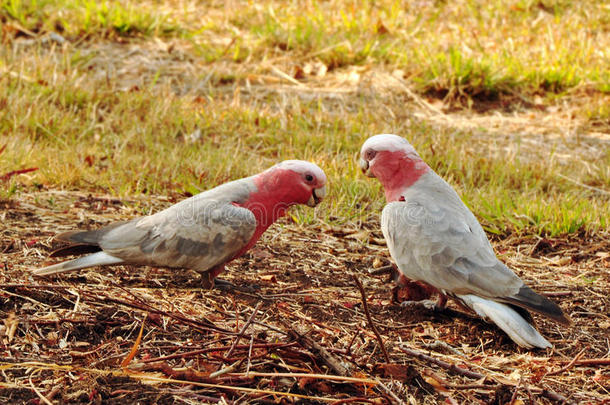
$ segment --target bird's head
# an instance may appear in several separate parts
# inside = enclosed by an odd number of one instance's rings
[[[274,166],[263,172],[262,181],[262,186],[277,196],[281,202],[289,205],[296,204],[305,204],[312,207],[317,205],[326,195],[326,176],[323,170],[315,164],[310,162],[299,160],[286,160]]]
[[[422,174],[430,169],[423,161],[409,142],[405,139],[399,136],[391,134],[381,134],[373,136],[366,140],[361,149],[359,163],[363,173],[370,177],[376,177],[382,184],[386,190],[386,192],[401,189],[408,187],[417,181]]]

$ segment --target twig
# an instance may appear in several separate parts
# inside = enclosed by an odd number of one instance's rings
[[[216,378],[220,376],[234,371],[237,366],[243,361],[239,360],[228,366],[220,370],[210,373],[209,377],[212,379]]]
[[[363,308],[370,327],[373,331],[377,339],[386,362],[389,364],[390,362],[389,356],[385,347],[382,339],[378,331],[373,322],[369,311],[364,288],[360,281],[356,275],[352,275],[355,282],[357,286],[360,291],[362,298]]]
[[[311,338],[306,336],[306,332],[300,331],[294,329],[296,325],[289,326],[287,323],[284,323],[287,329],[289,329],[293,337],[304,347],[308,349],[313,353],[321,357],[324,363],[336,373],[342,376],[346,376],[350,375],[350,370],[338,359],[322,346]]]
[[[173,319],[196,328],[207,331],[212,330],[235,336],[236,332],[231,331],[217,326],[209,320],[200,321],[188,318],[182,315],[161,310],[154,307],[147,303],[143,302],[140,303],[123,300],[105,295],[95,295],[89,292],[83,292],[81,296],[85,297],[94,302],[110,302],[141,310],[166,316]]]
[[[285,330],[280,329],[266,323],[258,321],[253,321],[253,324],[266,327],[268,329],[283,335],[287,336],[291,336],[291,334],[290,333],[285,331]]]
[[[458,390],[473,389],[481,389],[492,390],[498,387],[497,383],[496,385],[485,384],[476,383],[468,384],[452,384],[448,383],[445,387]]]
[[[465,357],[465,354],[459,350],[446,343],[438,340],[432,343],[424,343],[424,346],[428,349],[434,349],[443,348],[460,357]]]
[[[169,392],[177,396],[186,396],[197,400],[203,403],[211,403],[234,404],[234,402],[229,400],[224,397],[220,398],[204,395],[199,394],[189,389],[165,389]]]
[[[277,75],[286,80],[300,87],[307,87],[302,83],[282,71],[276,67],[274,66],[270,66],[271,70]]]
[[[139,363],[151,363],[173,359],[178,358],[189,357],[201,354],[212,352],[216,352],[226,350],[231,348],[231,346],[222,346],[220,347],[214,347],[202,349],[199,349],[181,353],[177,353],[160,357],[140,360]],[[251,348],[282,348],[294,346],[297,342],[291,342],[289,343],[269,343],[253,344]],[[244,349],[249,347],[249,345],[237,345],[236,348]]]
[[[545,389],[541,389],[540,393],[539,394],[543,397],[562,403],[573,404],[575,404],[575,402],[570,400],[567,398],[553,391]]]
[[[512,395],[509,403],[512,404],[514,404],[518,394],[519,390],[520,387],[522,383],[523,378],[522,375]]]
[[[262,304],[262,301],[259,301],[253,312],[247,321],[237,335],[234,342],[231,347],[225,355],[224,358],[229,358],[241,338],[254,319],[255,315],[257,314],[259,309]]]
[[[543,377],[556,375],[568,370],[585,354],[585,352],[588,348],[589,347],[585,347],[566,365],[562,367],[555,371],[549,372],[544,375],[545,376]]]
[[[148,314],[147,313],[142,321],[139,333],[128,356],[121,362],[121,366],[122,368],[126,368],[135,356],[137,352],[139,345],[140,345],[146,320],[148,318]]]
[[[574,364],[577,365],[610,365],[610,358],[594,358],[592,359],[580,359],[575,361]]]
[[[16,170],[0,175],[0,181],[5,181],[9,180],[13,176],[26,173],[31,172],[38,170],[38,168],[28,168],[26,169]]]
[[[590,190],[599,193],[603,195],[610,195],[610,192],[602,189],[579,182],[578,181],[571,178],[558,173],[557,176],[569,181],[577,185]]]
[[[424,361],[430,363],[437,365],[442,368],[446,369],[457,374],[476,379],[486,379],[487,376],[476,372],[464,369],[455,365],[435,358],[409,348],[400,345],[400,350],[414,357]]]
[[[383,266],[376,269],[369,269],[368,272],[371,275],[378,275],[389,274],[391,273],[393,269],[393,265],[385,265],[387,266]]]
[[[388,387],[380,381],[378,381],[378,386],[380,390],[391,396],[396,402],[396,403],[400,405],[404,405],[404,401],[403,401]]]
[[[492,378],[479,373],[457,367],[456,365],[440,360],[417,351],[400,345],[400,350],[410,355],[419,359],[438,366],[447,370],[466,377],[486,380],[484,379]],[[525,389],[533,391],[546,398],[565,403],[573,403],[565,397],[553,391],[546,389],[524,385]],[[498,381],[501,385],[511,385],[501,381]]]
[[[31,374],[29,377],[29,382],[31,387],[34,392],[40,399],[43,402],[47,405],[53,405],[51,401],[44,396],[33,384]]]
[[[340,399],[330,404],[333,405],[337,405],[353,403],[353,402],[366,403],[376,404],[377,402],[374,401],[374,400],[362,397],[350,397],[352,398],[344,399]]]
[[[355,340],[360,334],[360,330],[357,330],[354,334],[345,352],[347,354],[351,354],[351,348]]]
[[[277,372],[279,373],[263,372],[250,372],[248,376],[251,377],[275,377],[298,378],[304,378],[319,379],[333,381],[337,381],[361,383],[373,385],[377,385],[379,382],[374,379],[335,375],[320,374],[298,373],[285,373]],[[245,377],[246,373],[231,373],[230,376]]]
[[[187,384],[200,387],[211,388],[241,392],[245,392],[257,394],[266,394],[281,397],[291,397],[303,399],[330,402],[335,402],[336,398],[321,397],[315,396],[311,396],[289,392],[276,391],[263,389],[217,384],[207,383],[169,378],[158,377],[150,375],[141,375],[135,374],[130,377],[144,382],[151,381],[162,383],[168,383]]]
[[[42,289],[64,289],[73,288],[70,286],[51,284],[29,284],[9,283],[0,283],[0,288],[4,289],[5,288],[19,288]]]
[[[251,359],[253,343],[253,336],[251,336],[248,353],[247,362],[246,373],[246,377],[248,377],[248,375],[251,365]]]
[[[573,295],[573,292],[571,291],[557,291],[555,292],[542,292],[541,295],[543,295],[547,297],[561,297]]]

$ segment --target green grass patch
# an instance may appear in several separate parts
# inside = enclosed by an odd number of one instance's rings
[[[134,2],[79,0],[0,0],[0,21],[7,23],[18,23],[17,30],[23,28],[34,33],[57,32],[70,38],[82,37],[101,38],[175,35],[181,33],[181,28],[171,21],[169,17],[155,9],[153,4]]]
[[[331,195],[318,210],[300,209],[293,214],[301,224],[321,220],[332,223],[365,221],[379,213],[385,203],[378,182],[362,177],[355,162],[360,145],[367,136],[388,130],[382,118],[391,107],[374,102],[363,109],[334,115],[324,99],[309,101],[294,98],[286,109],[271,111],[265,106],[279,102],[278,96],[271,96],[262,102],[251,101],[236,106],[231,97],[216,96],[205,101],[152,89],[124,92],[113,91],[104,81],[77,86],[71,79],[53,87],[4,77],[0,92],[0,98],[6,107],[0,114],[0,132],[7,143],[0,165],[1,173],[27,166],[41,169],[21,179],[24,185],[87,190],[122,196],[141,193],[190,195],[230,180],[260,171],[280,160],[294,158],[313,160],[321,165],[329,175]],[[552,160],[521,159],[518,149],[508,159],[497,152],[490,153],[485,137],[476,132],[439,130],[420,121],[396,123],[392,130],[409,138],[435,170],[453,184],[490,231],[504,235],[514,232],[531,232],[552,235],[607,228],[610,206],[606,199],[557,177],[565,168]],[[589,174],[588,181],[607,183],[608,173]],[[572,173],[585,173],[587,169],[575,160],[570,166]],[[15,185],[11,183],[4,194],[16,196]],[[597,163],[608,168],[610,156]],[[191,136],[198,128],[201,137]]]
[[[602,50],[610,47],[610,39],[604,34],[610,27],[606,8],[599,2],[521,1],[504,3],[469,0],[454,2],[427,3],[417,6],[389,0],[378,2],[337,2],[289,3],[272,1],[260,2],[254,7],[223,9],[223,18],[199,21],[187,16],[175,16],[185,26],[192,27],[190,38],[209,55],[210,60],[226,59],[253,62],[282,60],[298,64],[314,59],[322,61],[331,70],[357,65],[382,64],[403,70],[422,92],[437,94],[463,105],[473,101],[514,97],[518,93],[522,98],[542,94],[559,94],[583,84],[604,92],[608,86],[608,54]],[[230,45],[210,43],[210,32],[216,36],[233,39]]]
[[[384,64],[404,71],[423,93],[439,95],[458,105],[470,105],[474,102],[508,98],[521,98],[543,94],[559,94],[583,84],[601,92],[608,92],[610,59],[605,49],[610,49],[608,10],[602,2],[531,1],[493,2],[466,0],[454,2],[424,2],[418,5],[389,0],[374,2],[280,2],[275,0],[192,5],[154,2],[71,0],[0,0],[0,21],[17,24],[34,33],[56,31],[73,39],[108,39],[130,37],[180,37],[192,42],[197,54],[210,63],[221,61],[255,64],[267,61],[300,65],[310,60],[320,60],[330,71],[357,65]]]
[[[294,211],[296,221],[305,224],[320,220],[334,224],[368,221],[379,214],[385,202],[378,183],[361,175],[355,160],[361,144],[370,135],[386,132],[402,134],[414,144],[427,162],[452,184],[490,231],[502,235],[515,232],[551,235],[608,229],[610,206],[604,191],[610,189],[610,153],[591,156],[578,153],[579,141],[571,138],[537,146],[521,146],[519,137],[505,138],[482,129],[458,130],[448,126],[439,127],[413,115],[405,101],[390,94],[361,93],[347,94],[286,92],[257,83],[258,76],[269,76],[269,65],[291,72],[289,67],[317,60],[338,71],[354,65],[399,70],[422,92],[435,92],[460,103],[518,95],[561,94],[581,85],[594,94],[599,102],[579,111],[593,124],[607,129],[608,112],[602,90],[608,85],[607,56],[599,51],[607,21],[590,11],[599,9],[597,3],[551,3],[516,2],[509,4],[468,1],[414,7],[391,1],[368,3],[345,2],[281,3],[273,1],[251,4],[244,10],[225,6],[170,7],[162,2],[156,9],[152,3],[59,1],[22,2],[14,0],[1,3],[0,19],[37,32],[56,29],[58,20],[67,35],[85,36],[90,40],[175,35],[193,47],[181,49],[194,68],[178,77],[194,83],[192,91],[177,91],[161,69],[142,72],[144,85],[123,87],[118,76],[99,74],[100,62],[90,62],[96,55],[79,48],[52,51],[43,44],[24,48],[10,42],[0,50],[0,145],[6,147],[0,158],[0,174],[35,166],[40,170],[15,177],[1,184],[1,198],[19,198],[19,192],[45,188],[79,189],[125,196],[136,194],[170,194],[186,196],[265,169],[282,159],[313,159],[327,171],[331,195],[316,211],[302,207]],[[561,154],[553,149],[563,146]]]

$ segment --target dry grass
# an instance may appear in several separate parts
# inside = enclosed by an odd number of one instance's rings
[[[272,228],[254,250],[230,266],[225,276],[236,284],[261,286],[256,294],[202,291],[194,274],[158,269],[139,270],[126,266],[68,274],[53,280],[32,279],[26,271],[44,261],[56,231],[79,226],[96,226],[137,214],[118,200],[55,192],[56,206],[52,211],[35,203],[48,197],[49,193],[27,195],[3,214],[2,255],[5,266],[0,286],[4,320],[3,362],[4,388],[0,394],[5,402],[26,401],[41,395],[52,401],[71,402],[76,401],[186,403],[224,400],[237,403],[333,403],[340,400],[391,402],[441,403],[448,397],[460,403],[507,403],[512,397],[527,402],[531,397],[538,403],[553,403],[546,396],[551,391],[581,404],[610,398],[607,353],[610,304],[606,292],[609,281],[608,235],[543,240],[514,237],[494,243],[504,260],[540,292],[551,294],[575,322],[569,329],[538,318],[538,327],[555,346],[552,350],[523,351],[497,328],[462,312],[432,313],[424,309],[404,308],[391,301],[391,285],[381,277],[371,277],[366,270],[389,259],[375,220],[365,227],[300,226],[285,220]],[[352,274],[363,280],[371,313],[394,367],[386,367],[376,339],[367,323]],[[412,349],[488,377],[484,383],[408,356],[400,347]],[[326,349],[330,356],[349,369],[351,379],[340,376],[312,346],[312,341]],[[131,351],[144,321],[143,332],[135,356],[125,368],[121,366]],[[138,201],[157,210],[171,202],[156,198]],[[296,333],[306,333],[309,343],[297,339]],[[239,343],[235,334],[245,330]],[[581,352],[575,364],[565,368]]]

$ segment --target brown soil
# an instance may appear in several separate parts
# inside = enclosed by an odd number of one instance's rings
[[[51,239],[57,232],[77,228],[91,228],[169,205],[171,198],[122,201],[59,191],[22,195],[0,206],[0,259],[4,267],[0,282],[2,374],[1,403],[225,403],[508,403],[552,403],[562,397],[578,403],[610,402],[610,297],[610,242],[607,234],[579,235],[553,240],[517,235],[493,241],[497,252],[531,287],[556,299],[575,322],[572,327],[563,327],[536,316],[538,329],[554,344],[554,349],[527,351],[516,346],[503,332],[451,304],[446,312],[435,312],[419,307],[404,308],[391,300],[393,284],[384,276],[369,276],[368,269],[390,263],[376,220],[362,226],[298,226],[287,219],[270,229],[259,244],[244,257],[232,263],[221,277],[241,286],[258,286],[256,293],[228,292],[201,289],[199,275],[188,271],[123,266],[75,272],[47,279],[33,278],[27,271],[46,263],[48,253],[58,245]],[[363,281],[369,308],[392,364],[387,366],[374,333],[365,316],[353,275]],[[451,369],[403,352],[402,346],[455,366]],[[339,380],[328,376],[344,373],[359,380]],[[128,365],[122,366],[135,344],[138,350]],[[465,370],[485,375],[485,379],[463,375]],[[238,333],[253,315],[252,322],[238,339]],[[141,341],[136,343],[144,319]],[[327,375],[310,377],[294,373]]]

